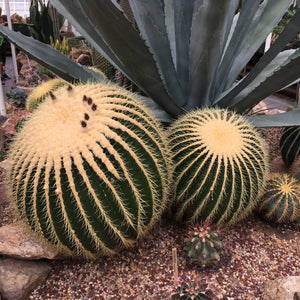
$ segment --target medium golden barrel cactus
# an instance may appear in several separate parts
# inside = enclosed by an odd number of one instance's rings
[[[64,80],[59,78],[55,78],[45,82],[35,88],[29,95],[26,101],[26,109],[32,111],[36,109],[50,94],[54,92],[58,89],[64,86],[68,85],[68,82]]]
[[[168,191],[167,184],[170,178],[169,157],[165,139],[159,125],[141,103],[125,90],[112,85],[96,84],[86,84],[60,89],[34,111],[31,117],[16,137],[10,153],[8,179],[11,187],[12,199],[22,219],[28,223],[31,229],[69,255],[81,255],[92,258],[100,254],[113,254],[118,250],[132,245],[136,239],[144,235],[147,231],[160,217],[166,205]]]
[[[292,177],[286,174],[274,173],[267,182],[265,192],[262,197],[260,201],[258,210],[264,219],[271,220],[277,223],[290,222],[294,222],[300,215],[300,187],[299,183]]]
[[[280,149],[281,155],[284,161],[288,166],[292,165],[295,159],[300,156],[300,126],[294,126],[292,127],[286,127],[284,130],[282,135],[280,139]]]
[[[262,140],[256,131],[244,118],[228,110],[214,109],[203,109],[189,113],[176,121],[170,129],[169,139],[174,165],[174,181],[173,206],[171,211],[180,222],[194,222],[198,219],[219,224],[232,224],[244,217],[251,211],[257,202],[258,196],[265,182],[268,171],[267,157]]]

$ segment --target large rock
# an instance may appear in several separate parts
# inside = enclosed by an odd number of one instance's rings
[[[51,270],[50,266],[44,262],[38,261],[26,261],[18,260],[10,258],[0,259],[0,292],[5,300],[19,300],[26,299],[33,290],[38,286],[45,281],[48,275]]]
[[[263,300],[293,300],[300,296],[300,276],[287,276],[289,277],[280,278],[270,281],[266,282],[263,292]]]
[[[14,223],[0,227],[0,255],[10,256],[11,257],[25,259],[40,259],[44,258],[51,259],[62,259],[63,257],[55,248],[51,246],[41,242],[24,227],[24,225],[19,222]]]

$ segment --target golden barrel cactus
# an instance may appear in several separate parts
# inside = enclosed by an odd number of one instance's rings
[[[26,103],[26,109],[32,111],[36,109],[50,94],[54,92],[58,89],[64,86],[68,85],[68,82],[64,80],[59,78],[55,78],[45,82],[38,86],[31,92],[27,98]]]
[[[273,221],[277,223],[292,222],[296,221],[296,219],[300,217],[300,187],[299,183],[292,177],[287,174],[282,174],[276,173],[271,176],[267,182],[265,191],[260,201],[259,205],[258,210],[263,218]]]
[[[34,111],[31,117],[16,137],[10,153],[8,179],[11,189],[12,199],[21,217],[37,234],[58,247],[68,255],[81,255],[92,258],[100,254],[111,254],[125,247],[131,246],[138,238],[143,236],[160,217],[166,205],[167,197],[167,184],[170,177],[168,152],[165,139],[159,125],[141,103],[131,94],[124,89],[112,85],[96,84],[86,84],[60,89]]]
[[[170,129],[169,136],[169,142],[174,164],[174,180],[173,203],[171,210],[177,220],[184,222],[193,222],[199,220],[220,224],[237,222],[251,211],[257,202],[257,198],[265,182],[268,171],[267,157],[262,140],[256,130],[242,117],[228,110],[214,109],[202,109],[187,114],[176,121]]]

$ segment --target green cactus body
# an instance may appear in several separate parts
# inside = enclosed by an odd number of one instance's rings
[[[28,223],[31,229],[69,255],[81,255],[92,258],[102,254],[113,254],[118,250],[132,245],[136,239],[144,235],[159,218],[166,205],[167,195],[167,185],[170,175],[168,160],[169,156],[165,140],[159,125],[144,107],[126,90],[111,85],[95,84],[88,84],[60,89],[47,100],[37,109],[16,137],[9,159],[10,168],[8,174],[13,202],[22,218]]]
[[[212,223],[223,224],[233,224],[251,212],[257,201],[258,196],[265,182],[268,168],[267,159],[262,140],[254,128],[240,116],[229,111],[217,109],[204,109],[189,113],[176,121],[170,129],[169,139],[174,165],[174,199],[171,211],[180,222],[193,222],[198,219]]]
[[[291,174],[296,180],[300,181],[300,157],[298,157],[294,162],[291,167]]]
[[[69,83],[68,82],[62,79],[56,78],[51,80],[50,80],[43,83],[34,89],[29,95],[26,101],[26,109],[32,111],[36,109],[50,94],[54,92],[58,89],[67,85]]]
[[[219,238],[218,232],[214,230],[207,224],[203,224],[199,225],[194,225],[189,232],[188,236],[185,240],[185,245],[184,249],[186,250],[189,257],[192,263],[203,267],[208,266],[215,264],[220,260],[220,256],[218,252],[220,251],[222,244]]]
[[[292,165],[292,164],[296,158],[300,155],[300,126],[295,126],[291,127],[286,127],[284,130],[282,135],[280,139],[280,149],[281,155],[284,161],[288,166]]]
[[[293,178],[286,174],[280,174],[274,173],[267,182],[265,192],[262,197],[259,204],[258,210],[263,217],[268,220],[271,220],[278,223],[291,222],[295,221],[298,216],[299,218],[300,208],[300,187],[298,182]]]

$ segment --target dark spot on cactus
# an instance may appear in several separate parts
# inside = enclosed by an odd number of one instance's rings
[[[96,111],[97,107],[96,103],[95,105],[94,103],[91,107],[92,111]]]
[[[89,106],[90,105],[93,103],[92,98],[89,97],[87,100]]]
[[[67,90],[69,92],[73,90],[71,89],[73,89],[71,85],[68,85]]]
[[[81,121],[81,125],[84,129],[85,128],[87,127],[87,123],[85,121]]]
[[[85,94],[83,97],[83,101],[87,101],[87,96]]]
[[[89,116],[86,112],[84,115],[84,119],[87,120],[89,120],[90,117]]]
[[[49,91],[49,94],[52,100],[56,100],[56,96],[54,95],[52,91]]]

